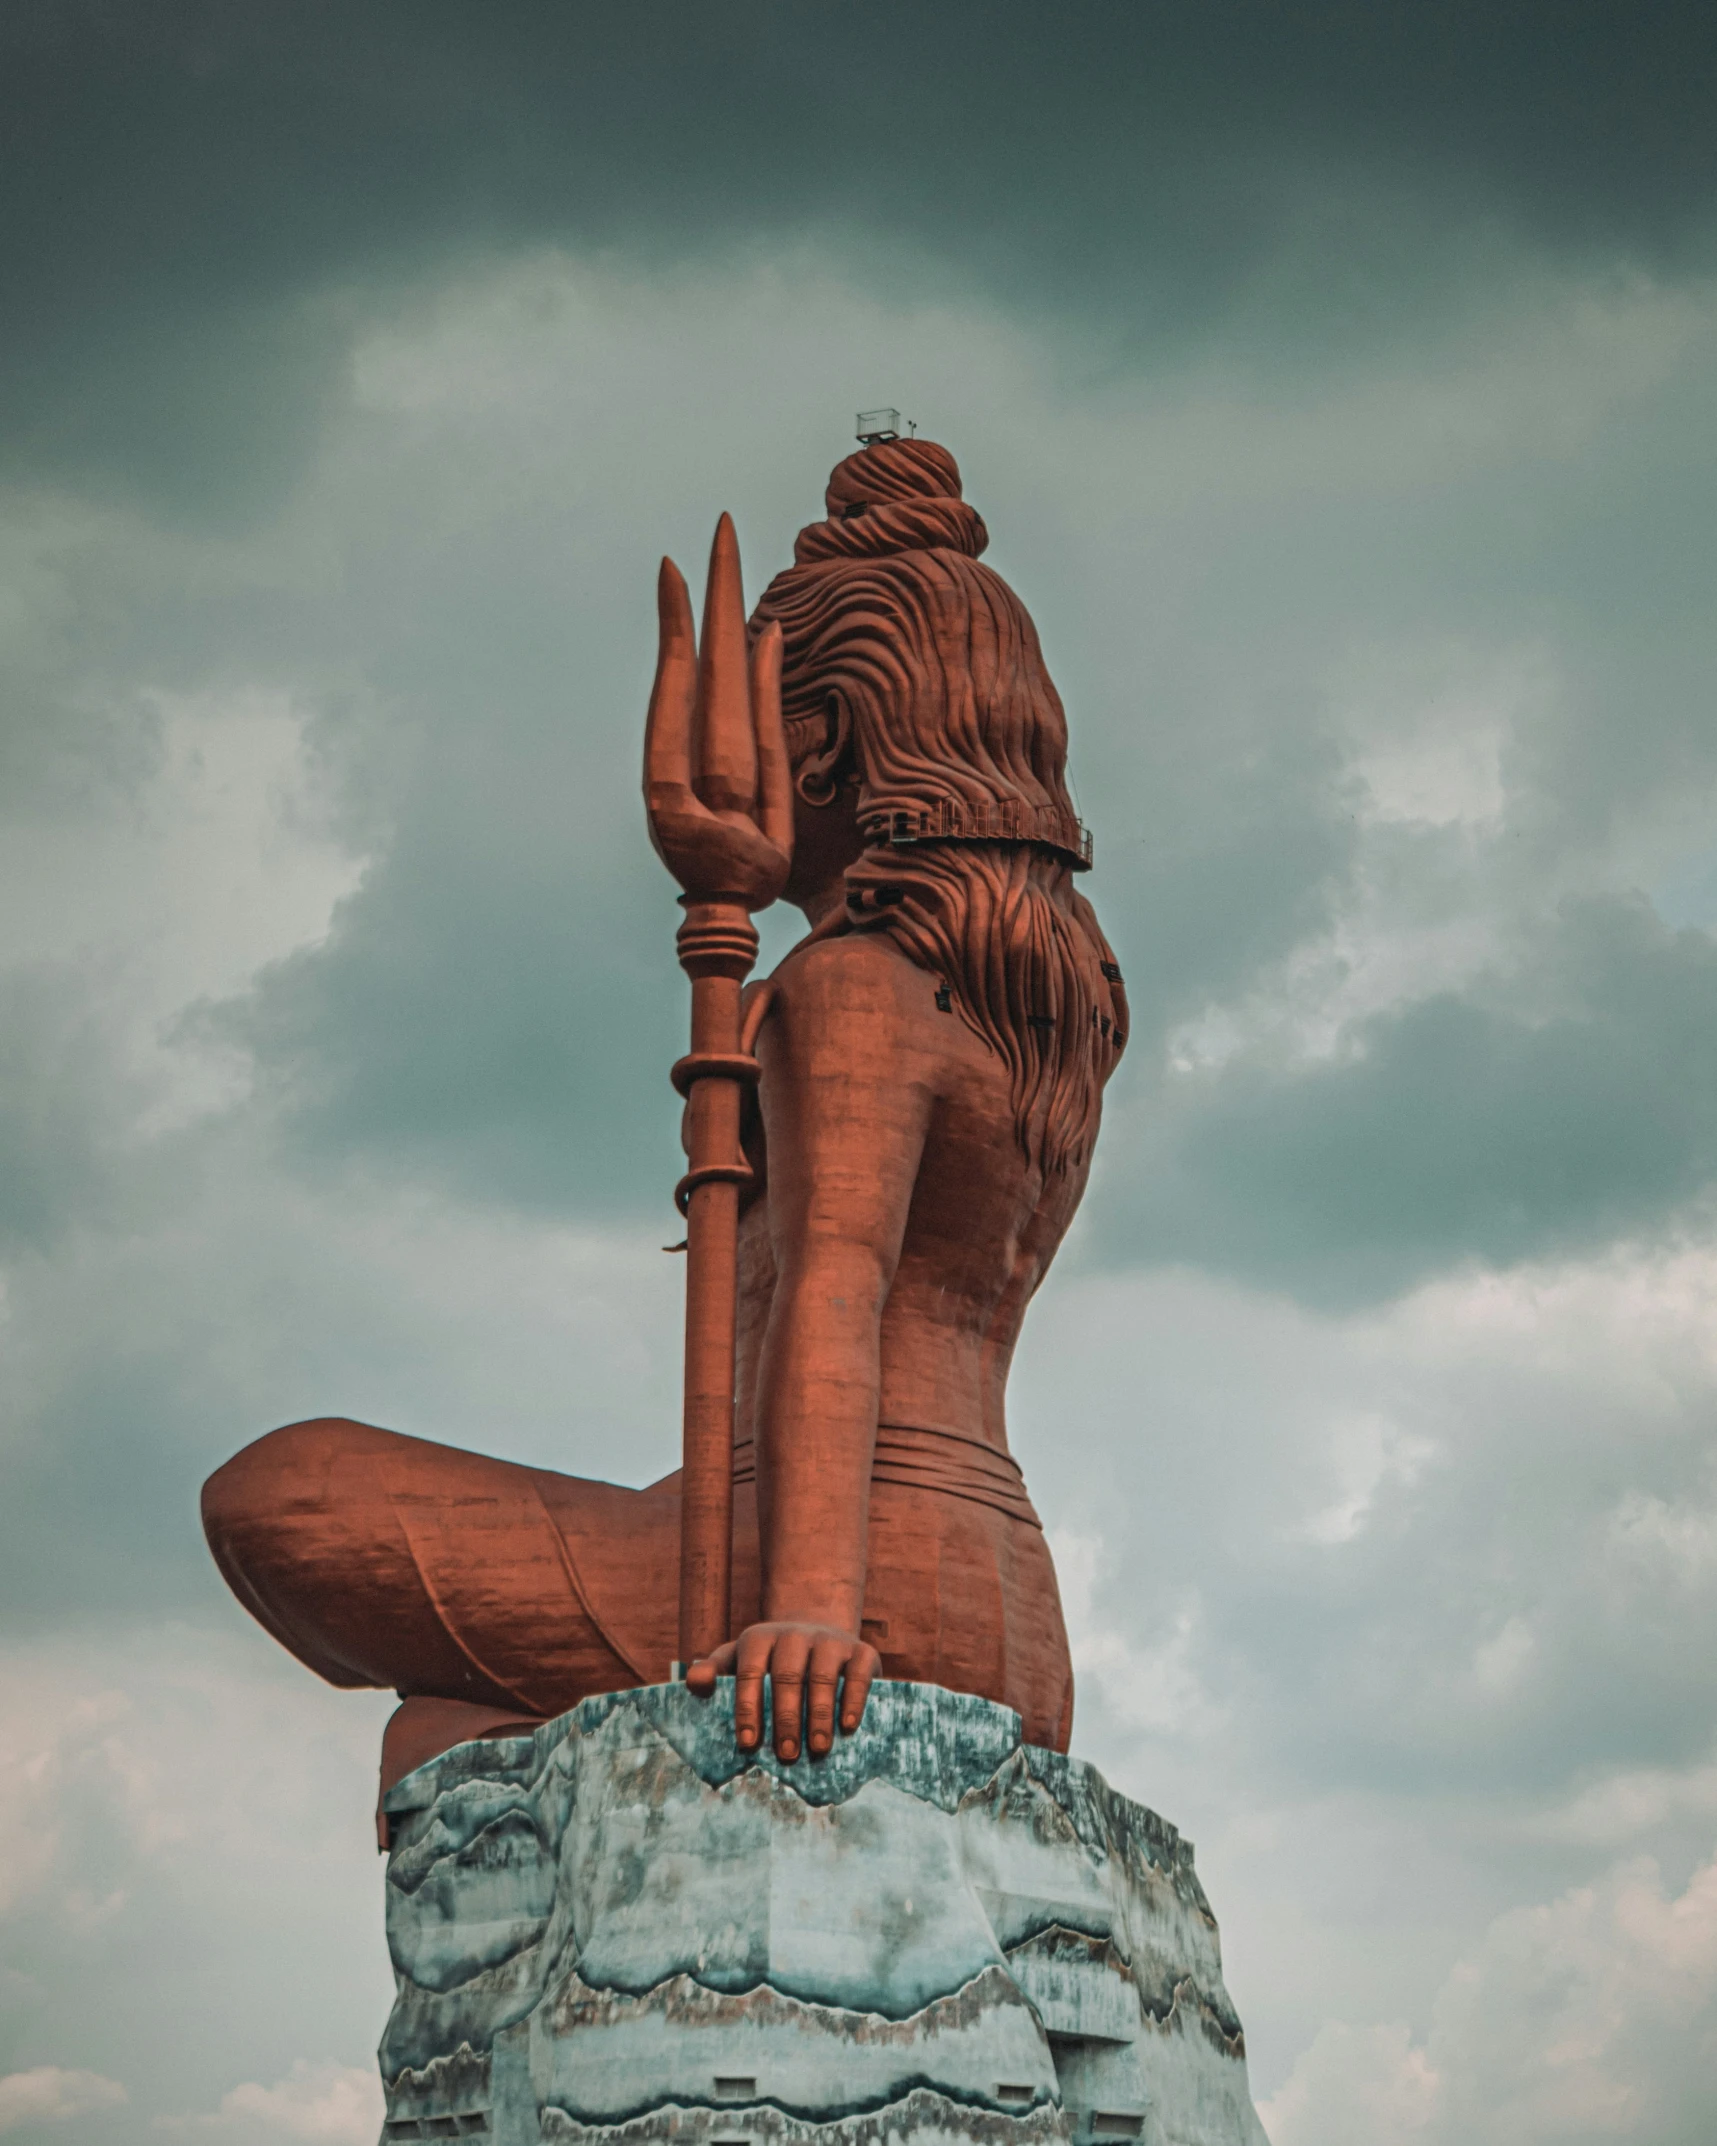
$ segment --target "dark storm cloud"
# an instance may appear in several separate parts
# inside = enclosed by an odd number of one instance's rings
[[[590,770],[587,742],[537,734],[526,753],[478,767],[422,798],[402,841],[325,944],[274,968],[249,999],[210,1015],[213,1030],[248,1045],[289,1110],[300,1157],[345,1163],[358,1154],[519,1208],[579,1214],[622,1206],[659,1208],[677,1170],[677,1107],[661,1082],[639,1082],[638,1067],[672,1062],[683,1017],[662,952],[675,911],[629,820],[607,841],[567,841],[568,802]],[[466,748],[473,763],[484,761],[489,741]]]
[[[1521,975],[1461,994],[1441,991],[1362,1022],[1338,1058],[1293,1066],[1256,1052],[1154,1095],[1127,1147],[1137,1189],[1129,1200],[1112,1185],[1105,1218],[1118,1248],[1226,1271],[1335,1303],[1375,1302],[1467,1257],[1505,1266],[1529,1258],[1589,1252],[1636,1231],[1653,1231],[1700,1194],[1717,1168],[1717,945],[1704,930],[1669,931],[1643,900],[1585,902],[1532,950]]]
[[[1258,454],[1196,433],[1209,495],[1160,503],[1151,496],[1168,420],[1141,437],[1122,417],[1098,447],[1049,399],[1029,448],[1012,436],[1012,413],[977,391],[960,421],[966,474],[998,533],[995,559],[1029,598],[1075,715],[1075,760],[1101,849],[1093,894],[1128,972],[1135,1045],[1115,1092],[1089,1220],[1108,1261],[1195,1261],[1320,1301],[1386,1296],[1441,1266],[1473,1257],[1505,1263],[1660,1225],[1690,1199],[1717,1161],[1708,1097],[1717,1084],[1688,1076],[1709,1063],[1715,1021],[1709,940],[1672,936],[1626,892],[1546,924],[1564,890],[1633,887],[1605,846],[1712,778],[1711,637],[1692,601],[1690,561],[1706,555],[1708,391],[1655,382],[1649,396],[1623,391],[1574,451],[1487,414],[1483,378],[1444,387],[1433,359],[1399,401],[1410,413],[1426,378],[1476,431],[1478,449],[1425,452],[1426,480],[1397,468],[1398,435],[1363,390],[1329,414],[1273,413]],[[649,567],[679,514],[639,496],[647,477],[739,504],[759,574],[782,556],[821,476],[787,414],[795,394],[816,402],[827,348],[811,343],[726,376],[757,384],[780,429],[760,454],[744,426],[719,464],[694,437],[703,420],[654,410],[621,367],[586,386],[603,415],[600,442],[583,407],[418,436],[412,424],[385,450],[350,425],[333,436],[329,468],[354,468],[366,499],[398,501],[391,518],[316,543],[337,543],[342,570],[321,602],[305,603],[292,638],[366,677],[398,713],[403,759],[386,750],[358,786],[386,794],[389,835],[327,938],[274,968],[214,1019],[286,1107],[298,1151],[315,1169],[357,1160],[563,1216],[657,1206],[676,1173],[673,1107],[657,1071],[675,1048],[679,981],[665,964],[671,904],[636,822],[635,715],[648,665]],[[1511,650],[1523,634],[1553,651],[1544,707],[1501,708],[1510,793],[1500,817],[1476,838],[1366,823],[1331,673],[1342,652],[1379,634],[1390,651],[1359,698],[1400,694],[1433,743],[1450,692],[1513,690],[1460,677],[1460,650]],[[1375,946],[1448,927],[1482,930],[1489,976],[1444,980],[1409,970],[1334,1053],[1307,1063],[1244,1009],[1307,950],[1335,946],[1368,900]],[[1157,1077],[1176,1031],[1212,1007],[1240,1009],[1242,1040],[1220,1075]],[[1579,410],[1557,347],[1518,362],[1527,401]],[[484,367],[540,331],[556,379],[582,345],[553,333],[509,326],[462,363]],[[1417,672],[1417,645],[1457,651],[1454,685]],[[1257,465],[1305,430],[1287,483]],[[1673,459],[1701,482],[1642,486],[1639,475]],[[441,502],[496,488],[468,529]]]
[[[157,5],[131,9],[48,3],[8,10],[1,95],[4,453],[14,474],[127,487],[193,515],[244,509],[289,477],[349,343],[353,292],[458,255],[550,239],[683,258],[759,236],[844,233],[851,259],[875,277],[979,292],[1077,333],[1086,366],[1226,327],[1257,286],[1251,333],[1268,345],[1395,332],[1413,289],[1436,283],[1439,243],[1477,244],[1500,228],[1546,248],[1671,265],[1702,238],[1713,196],[1716,40],[1706,8],[1544,0],[1527,5],[1025,5],[656,4],[647,10],[549,4]]]

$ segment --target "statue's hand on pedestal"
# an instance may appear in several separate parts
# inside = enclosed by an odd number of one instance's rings
[[[778,624],[765,629],[748,655],[737,545],[731,520],[724,513],[718,526],[707,583],[701,649],[695,637],[689,591],[675,565],[664,558],[659,583],[659,660],[647,727],[644,786],[651,840],[661,858],[690,897],[733,900],[751,912],[767,907],[780,895],[789,871],[793,840],[790,782],[780,707],[781,636]]]
[[[870,1685],[882,1666],[876,1649],[851,1632],[821,1623],[783,1621],[755,1624],[690,1667],[685,1680],[696,1696],[708,1698],[721,1675],[736,1676],[735,1733],[741,1750],[755,1750],[762,1738],[764,1678],[771,1679],[775,1752],[784,1763],[797,1760],[803,1742],[813,1758],[824,1756],[833,1744],[838,1692],[840,1731],[851,1735],[861,1723]]]

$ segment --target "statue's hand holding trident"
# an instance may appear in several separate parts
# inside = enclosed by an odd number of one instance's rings
[[[660,652],[647,725],[644,785],[652,845],[682,887],[686,921],[676,937],[680,961],[692,980],[692,1050],[674,1069],[674,1083],[687,1098],[688,1171],[676,1194],[688,1221],[679,1648],[691,1687],[707,1695],[719,1674],[737,1673],[736,1732],[743,1748],[761,1741],[763,1678],[773,1675],[776,1746],[782,1758],[797,1758],[802,1726],[814,1754],[830,1746],[835,1692],[845,1671],[841,1726],[856,1728],[878,1659],[857,1636],[810,1623],[761,1624],[732,1640],[730,1594],[739,1192],[752,1175],[740,1149],[741,1084],[758,1078],[757,1062],[741,1047],[741,986],[756,957],[758,937],[749,915],[778,899],[788,881],[793,849],[792,791],[780,709],[781,635],[772,623],[748,653],[737,543],[731,520],[723,514],[714,539],[699,646],[686,582],[671,560],[663,560],[659,583]]]

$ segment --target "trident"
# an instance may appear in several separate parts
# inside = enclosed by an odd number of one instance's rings
[[[752,1177],[740,1141],[742,1085],[758,1080],[758,1064],[741,1039],[741,986],[756,960],[759,938],[750,916],[781,896],[793,853],[791,794],[780,708],[781,634],[772,622],[748,652],[737,539],[729,515],[721,515],[712,549],[699,645],[686,582],[671,560],[663,558],[658,585],[659,655],[645,735],[644,792],[653,847],[683,890],[677,955],[692,984],[691,1049],[672,1069],[673,1084],[687,1100],[685,1143],[689,1166],[675,1193],[687,1227],[679,1655],[685,1667],[730,1637],[738,1226],[740,1189]]]

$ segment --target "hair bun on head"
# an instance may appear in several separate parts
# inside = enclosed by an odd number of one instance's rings
[[[950,549],[977,558],[987,546],[988,534],[982,519],[962,498],[958,465],[946,449],[931,441],[911,438],[877,443],[847,457],[833,470],[824,496],[828,519],[803,528],[795,542],[795,563],[800,566],[843,559],[878,557],[913,550]]]

